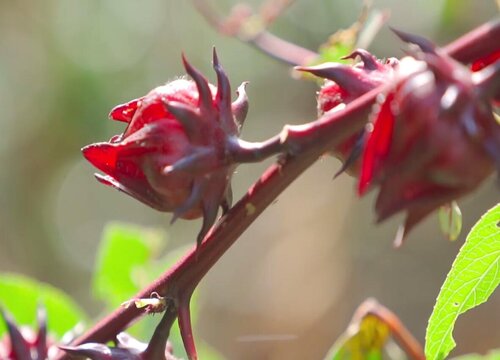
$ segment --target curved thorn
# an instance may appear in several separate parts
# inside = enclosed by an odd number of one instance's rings
[[[201,243],[215,222],[217,218],[219,205],[220,205],[215,196],[211,198],[203,200],[203,220],[202,227],[197,237],[197,246],[199,247]]]
[[[199,129],[202,120],[198,111],[192,107],[188,105],[179,102],[173,101],[168,101],[162,100],[164,105],[168,112],[174,115],[177,120],[181,123],[189,139],[196,141],[198,136],[196,136],[200,133]]]
[[[359,56],[363,63],[365,68],[369,70],[376,70],[378,69],[380,64],[379,63],[376,57],[366,50],[362,49],[357,49],[350,53],[350,54],[343,57],[340,59],[354,59]]]
[[[178,311],[178,321],[180,332],[188,358],[190,360],[198,360],[192,329],[189,305],[190,297],[191,296],[187,296],[186,299],[180,300]]]
[[[196,85],[199,93],[199,107],[204,111],[210,111],[213,107],[213,100],[211,91],[207,80],[203,74],[189,63],[185,56],[184,52],[182,55],[182,61],[185,69],[188,75],[192,78]]]
[[[232,187],[230,183],[229,183],[226,189],[225,195],[222,204],[221,202],[222,211],[222,215],[225,215],[230,209],[232,205],[233,201],[233,196]]]
[[[338,84],[342,88],[352,94],[358,94],[360,95],[366,93],[373,88],[360,79],[360,75],[351,66],[335,63],[325,63],[319,65],[307,67],[301,66],[295,68],[296,70],[309,72],[317,76],[331,80]]]
[[[61,349],[70,354],[75,356],[89,358],[93,360],[107,360],[112,359],[113,353],[119,352],[122,359],[130,359],[130,355],[127,354],[127,350],[114,348],[110,349],[106,345],[102,344],[92,343],[87,343],[77,346],[57,346]],[[129,355],[129,357],[125,356]]]
[[[227,132],[234,133],[238,133],[238,126],[235,122],[233,116],[231,105],[231,89],[229,80],[225,72],[219,62],[215,47],[213,49],[213,67],[217,75],[217,85],[216,104],[218,108],[219,112],[219,120],[222,125]]]
[[[405,42],[414,44],[418,46],[424,53],[436,53],[436,47],[434,43],[423,37],[405,32],[391,27],[390,28],[401,40]]]
[[[190,172],[194,174],[204,174],[211,169],[213,169],[213,165],[211,161],[214,156],[214,150],[210,148],[202,147],[194,147],[190,155],[184,157],[172,164],[164,167],[162,171],[162,175],[169,175],[175,172],[181,171],[186,172]]]
[[[187,200],[180,206],[174,210],[173,216],[169,224],[173,224],[177,219],[181,217],[188,211],[195,207],[201,200],[204,191],[206,187],[206,181],[201,180],[197,182],[195,181],[192,187],[191,192]]]
[[[231,105],[235,120],[240,130],[243,125],[247,115],[249,106],[248,97],[245,90],[248,82],[244,82],[237,88],[237,93],[238,97]]]
[[[340,169],[335,173],[334,178],[336,178],[352,166],[360,157],[364,148],[366,140],[366,131],[362,130],[359,134],[353,147],[347,158],[343,163]]]
[[[231,101],[231,92],[230,83],[228,78],[226,74],[219,61],[215,47],[213,47],[213,67],[217,75],[217,99],[221,105],[218,107],[226,109],[226,107],[229,112]]]

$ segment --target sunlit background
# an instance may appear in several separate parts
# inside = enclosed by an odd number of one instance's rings
[[[82,159],[80,148],[92,142],[103,141],[123,130],[123,124],[106,119],[111,107],[147,93],[151,88],[183,74],[180,58],[181,51],[213,81],[210,50],[214,44],[234,87],[247,80],[251,108],[242,136],[247,140],[263,140],[277,133],[285,123],[299,124],[315,118],[315,83],[291,79],[290,69],[245,44],[216,33],[195,10],[190,1],[168,0],[36,0],[0,1],[0,205],[0,271],[23,273],[66,290],[91,314],[99,314],[99,305],[88,291],[98,243],[105,224],[115,220],[166,229],[170,238],[169,249],[194,242],[200,221],[181,221],[169,227],[170,215],[157,212],[95,181],[92,167]],[[391,244],[402,217],[375,226],[372,194],[361,200],[356,198],[353,179],[346,175],[331,181],[340,164],[336,159],[324,157],[305,173],[259,218],[204,279],[201,286],[201,311],[196,333],[229,359],[320,359],[344,329],[357,305],[371,295],[398,314],[421,342],[438,290],[465,236],[452,244],[442,237],[435,214],[417,228],[402,249],[394,250]],[[407,1],[374,1],[375,7],[391,10],[390,25],[406,31],[420,34],[443,44],[498,14],[494,0],[441,0]],[[350,25],[358,16],[362,2],[341,0],[315,1],[298,0],[270,27],[274,33],[313,50],[337,29]],[[500,346],[500,298],[496,294],[490,302],[460,318],[456,331],[457,353],[478,351]],[[464,216],[464,228],[468,230],[481,214],[500,199],[499,187],[492,178],[479,191],[460,202]],[[378,56],[402,56],[404,45],[385,27],[369,49]],[[234,179],[235,198],[239,198],[270,162],[240,167]],[[213,1],[222,14],[228,12],[234,1]],[[258,7],[259,0],[246,1]]]

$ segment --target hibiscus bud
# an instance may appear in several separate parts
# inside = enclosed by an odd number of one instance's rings
[[[0,308],[0,317],[5,321],[7,328],[7,335],[2,339],[0,339],[0,359],[17,360],[43,360],[47,359],[49,346],[47,338],[46,313],[44,309],[40,307],[38,311],[38,329],[35,333],[30,327],[18,327],[13,318],[8,312]]]
[[[144,343],[123,332],[118,334],[115,341],[115,346],[108,346],[104,344],[96,343],[86,343],[76,346],[60,346],[60,348],[69,354],[80,357],[88,358],[92,360],[148,360],[152,359],[163,360],[178,360],[173,353],[173,348],[171,344],[168,340],[170,326],[172,321],[168,308],[157,326],[149,343]]]
[[[358,57],[362,60],[354,65],[348,65],[337,63],[326,63],[315,66],[307,67],[296,67],[301,71],[306,71],[320,77],[326,78],[317,96],[318,117],[329,111],[335,111],[343,108],[348,104],[357,98],[391,79],[394,67],[398,64],[398,60],[394,58],[390,58],[384,61],[378,59],[366,50],[358,49],[351,54],[343,58],[346,59],[354,59]],[[358,175],[360,164],[358,160],[364,144],[364,130],[348,138],[333,150],[333,154],[341,160],[343,165],[337,175],[347,169],[351,175]]]
[[[219,205],[225,212],[231,205],[231,194],[230,179],[235,167],[235,153],[242,148],[242,143],[238,138],[248,107],[244,84],[238,88],[238,97],[232,104],[230,83],[220,64],[214,49],[213,64],[217,77],[217,86],[209,84],[204,76],[183,57],[184,67],[192,80],[178,79],[156,88],[144,96],[114,108],[109,115],[112,119],[129,123],[122,135],[115,136],[109,141],[89,145],[82,149],[85,158],[106,175],[95,174],[100,183],[113,187],[160,211],[173,212],[172,223],[176,218],[191,219],[203,217],[203,225],[198,237],[199,244],[217,218]]]
[[[498,88],[498,68],[486,68],[476,73],[442,53],[427,42],[422,43],[420,38],[397,32],[404,40],[420,45],[422,52],[415,55],[419,58],[407,57],[401,60],[396,70],[394,85],[380,103],[365,146],[359,183],[359,193],[364,194],[369,188],[378,187],[379,191],[376,203],[376,210],[379,222],[401,211],[406,211],[407,217],[395,243],[399,245],[408,231],[430,213],[436,209],[474,190],[500,163],[500,127],[492,114],[491,97]]]

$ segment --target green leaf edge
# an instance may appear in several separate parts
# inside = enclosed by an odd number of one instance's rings
[[[451,268],[437,298],[433,311],[429,319],[426,335],[425,354],[427,360],[440,360],[446,358],[456,344],[452,336],[452,333],[458,316],[475,307],[487,301],[489,297],[499,285],[500,281],[499,263],[500,261],[500,229],[498,225],[500,218],[500,204],[498,204],[486,212],[477,223],[473,226],[453,263]],[[489,252],[488,255],[499,254],[496,258],[486,270],[479,278],[484,278],[495,266],[497,270],[488,289],[484,292],[485,296],[471,304],[468,301],[470,297],[475,291],[481,283],[481,279],[476,284],[471,292],[462,299],[455,301],[447,300],[457,293],[456,289],[450,296],[446,293],[451,284],[457,281],[463,281],[462,277],[468,266],[462,266],[462,263],[473,263],[484,256],[479,256],[467,261],[466,257],[470,255],[473,248],[475,251],[475,255],[479,255],[478,246],[480,245],[487,246],[484,240],[493,237],[492,244],[495,250]],[[448,329],[444,331],[440,331],[443,320],[450,316],[451,313],[452,317]],[[440,313],[445,311],[447,307],[453,306],[457,303],[459,303],[454,312],[448,312],[442,316]],[[436,339],[441,339],[438,343],[436,348]],[[485,236],[484,231],[488,231]],[[465,280],[470,282],[470,278]]]
[[[7,287],[12,287],[14,291],[8,292],[0,292],[0,305],[15,317],[14,318],[19,325],[32,325],[37,327],[36,320],[36,309],[39,304],[46,307],[47,313],[48,331],[59,338],[79,323],[83,323],[87,322],[87,316],[83,310],[78,306],[74,300],[61,290],[53,286],[16,273],[0,273],[0,289]],[[26,292],[31,297],[23,299],[18,299],[11,297],[12,292]],[[6,331],[6,327],[3,319],[0,319],[0,338]],[[14,303],[19,306],[13,306]],[[21,308],[19,304],[23,305]]]

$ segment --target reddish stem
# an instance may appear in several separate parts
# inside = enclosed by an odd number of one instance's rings
[[[219,16],[213,8],[204,0],[193,0],[194,5],[200,13],[207,21],[210,25],[222,34],[232,36],[237,38],[241,41],[250,44],[267,55],[292,66],[305,65],[320,55],[315,52],[310,50],[289,42],[274,35],[265,30],[265,26],[269,25],[269,21],[274,19],[279,11],[273,9],[272,4],[265,8],[260,16],[264,27],[255,30],[252,26],[248,26],[253,17],[249,14],[243,14],[232,19],[225,19]],[[229,27],[227,23],[231,23]]]
[[[214,226],[197,250],[195,246],[176,264],[138,294],[136,298],[147,298],[154,292],[174,300],[177,311],[170,311],[165,319],[165,323],[171,323],[178,313],[186,311],[184,299],[189,299],[192,292],[204,276],[228,249],[276,197],[325,152],[336,147],[348,136],[359,131],[363,128],[372,105],[377,95],[384,90],[387,85],[383,85],[356,99],[342,110],[328,113],[316,121],[308,124],[295,126],[286,126],[279,137],[281,144],[285,146],[288,155],[284,161],[270,166],[255,184],[251,187],[243,198]],[[89,342],[99,342],[104,343],[111,340],[128,326],[142,315],[144,311],[131,307],[126,308],[120,307],[75,341],[72,345],[77,345]],[[482,35],[491,46],[492,28],[497,29],[498,23],[485,27],[491,30],[485,31],[483,26],[464,36],[445,49],[463,61],[469,61],[478,54],[483,54],[483,50],[474,52],[475,56],[463,49],[471,37],[481,44]],[[276,149],[276,137],[268,144]],[[56,359],[68,359],[68,355],[63,354]],[[192,354],[196,354],[193,347]]]
[[[464,63],[470,63],[476,60],[483,58],[500,49],[500,19],[496,19],[480,26],[452,42],[443,48],[444,51],[457,60]]]

